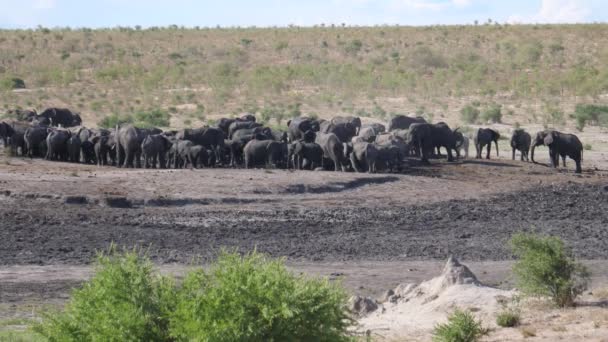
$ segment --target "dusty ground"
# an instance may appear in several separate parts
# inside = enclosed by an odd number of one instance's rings
[[[97,250],[104,249],[112,242],[126,246],[141,245],[150,246],[150,256],[167,272],[183,272],[184,264],[209,262],[222,247],[257,250],[276,256],[285,256],[293,270],[339,278],[352,292],[377,296],[383,291],[405,281],[417,282],[435,275],[445,259],[452,254],[467,262],[483,283],[508,288],[512,282],[509,271],[510,255],[505,243],[514,232],[530,230],[562,236],[580,258],[587,259],[595,274],[594,285],[606,284],[608,249],[608,193],[604,153],[586,153],[583,176],[573,175],[572,169],[555,171],[545,165],[506,160],[469,160],[451,163],[436,160],[431,167],[416,166],[415,162],[402,174],[364,174],[271,170],[125,170],[34,160],[0,158],[0,318],[30,316],[42,305],[61,305],[71,289],[90,275],[89,263]],[[538,161],[547,162],[546,150],[538,150]]]

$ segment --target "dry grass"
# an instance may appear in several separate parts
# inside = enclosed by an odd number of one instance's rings
[[[504,105],[503,121],[510,123],[552,123],[551,112],[560,107],[568,115],[577,101],[600,102],[607,100],[600,96],[608,91],[608,24],[581,25],[504,25],[405,27],[358,27],[191,29],[170,28],[142,30],[123,28],[99,30],[47,30],[3,30],[0,37],[0,92],[6,92],[13,77],[24,79],[27,88],[0,97],[0,106],[6,109],[18,106],[39,109],[53,105],[70,107],[80,111],[88,124],[95,123],[110,114],[124,115],[146,110],[162,109],[171,112],[170,126],[196,125],[211,118],[245,111],[266,112],[268,120],[278,124],[288,117],[302,113],[324,116],[346,113],[383,119],[394,113],[421,113],[437,121],[449,117],[459,118],[460,108],[469,103],[478,102],[483,106],[496,102]]]

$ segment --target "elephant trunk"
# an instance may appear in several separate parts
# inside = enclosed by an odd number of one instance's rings
[[[498,140],[496,140],[495,143],[497,155],[498,158],[499,154]]]
[[[532,143],[530,156],[532,162],[535,163],[534,157],[534,153],[536,145],[536,143],[534,143],[533,145]]]

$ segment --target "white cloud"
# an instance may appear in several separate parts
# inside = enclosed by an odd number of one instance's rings
[[[452,2],[455,6],[460,7],[466,7],[471,5],[472,4],[472,0],[452,0]]]
[[[394,7],[403,9],[404,8],[408,8],[417,10],[421,10],[440,11],[450,7],[467,7],[472,4],[472,0],[394,0]]]
[[[508,22],[513,23],[574,23],[583,22],[591,13],[587,1],[583,0],[541,0],[541,5],[539,11],[532,15],[522,15],[516,14],[509,17]]]

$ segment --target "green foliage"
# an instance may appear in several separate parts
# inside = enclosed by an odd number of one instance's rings
[[[254,252],[242,257],[235,253],[223,253],[208,274],[201,270],[189,274],[184,280],[183,287],[178,293],[175,312],[171,316],[172,335],[179,340],[220,341],[344,341],[349,339],[345,334],[350,322],[345,310],[346,294],[343,290],[325,280],[309,279],[289,273],[281,260],[271,260],[258,253]]]
[[[12,77],[5,77],[0,79],[0,90],[3,90],[8,91],[6,90],[21,89],[26,88],[25,83],[22,78]]]
[[[599,125],[604,127],[608,127],[608,106],[604,105],[586,104],[577,104],[575,108],[574,119],[575,117],[577,128],[578,130],[582,131],[586,124]]]
[[[158,109],[154,109],[149,111],[141,111],[134,114],[134,124],[138,127],[168,127],[170,124],[170,114],[166,111]]]
[[[455,310],[448,318],[448,322],[443,324],[436,325],[433,331],[433,342],[473,342],[478,341],[481,337],[487,333],[487,330],[483,328],[480,321],[476,321],[472,313],[465,311]]]
[[[95,276],[81,288],[74,291],[63,312],[45,315],[42,323],[34,326],[33,330],[52,341],[169,341],[167,313],[173,310],[174,298],[173,283],[168,279],[152,275],[153,265],[147,258],[141,256],[138,250],[118,254],[112,246],[108,253],[98,255]]]
[[[546,116],[544,124],[561,125],[563,125],[565,122],[564,112],[555,104],[547,103],[546,105],[545,103],[545,108]]]
[[[533,296],[549,296],[555,304],[561,307],[572,306],[576,297],[586,289],[590,275],[587,269],[573,258],[570,251],[566,249],[562,240],[556,237],[545,237],[522,233],[513,235],[510,242],[512,251],[519,259],[514,265],[513,270],[517,278],[518,287],[523,294]]]
[[[517,326],[520,322],[520,316],[519,312],[516,311],[511,309],[507,309],[503,311],[502,311],[497,315],[496,319],[496,323],[498,326],[505,327],[513,327]]]
[[[469,104],[464,107],[460,110],[462,120],[466,123],[469,124],[473,124],[478,122],[480,113],[479,109],[474,106],[470,104]]]
[[[483,110],[481,114],[481,117],[484,122],[501,123],[502,117],[502,105],[494,103],[491,103],[488,107]]]
[[[62,312],[46,313],[42,322],[34,325],[33,331],[51,341],[352,341],[347,330],[353,323],[346,308],[347,294],[342,288],[326,279],[307,278],[294,275],[287,270],[282,260],[272,260],[256,251],[243,256],[236,253],[223,252],[207,272],[202,269],[193,270],[186,275],[181,286],[176,286],[174,279],[157,275],[150,260],[138,250],[117,253],[112,246],[106,254],[98,254],[94,277],[80,288],[76,290]]]
[[[358,39],[357,39],[350,41],[345,47],[345,51],[350,54],[357,54],[362,49],[363,45],[362,41]]]
[[[584,144],[583,148],[585,149],[583,150],[588,150],[588,151],[592,150],[592,145],[587,143],[585,144]]]
[[[99,127],[106,128],[112,128],[117,126],[115,125],[120,125],[128,123],[133,123],[134,121],[133,117],[129,115],[124,115],[112,114],[104,117],[97,123]]]

